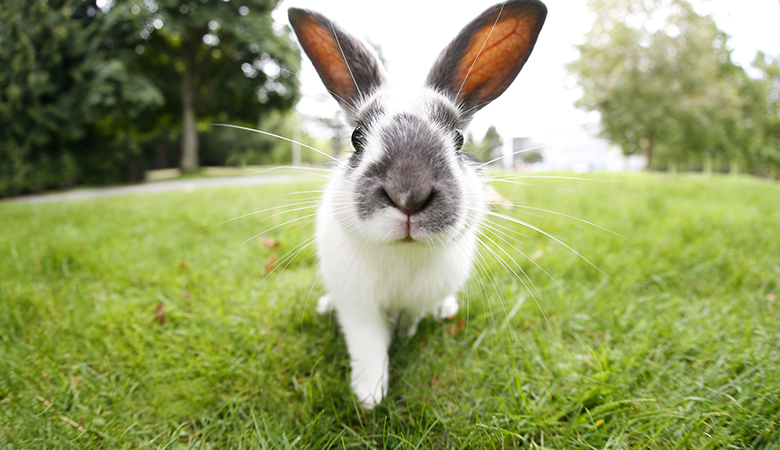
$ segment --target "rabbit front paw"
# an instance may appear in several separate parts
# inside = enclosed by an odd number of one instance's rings
[[[451,295],[446,297],[438,307],[434,310],[434,314],[435,319],[440,320],[447,320],[451,319],[456,315],[459,310],[459,307],[457,299],[454,295]]]
[[[332,311],[333,307],[330,301],[330,295],[324,295],[319,298],[317,303],[316,310],[320,315],[324,315]]]
[[[381,367],[362,367],[358,364],[353,364],[351,380],[351,387],[363,409],[371,410],[382,401],[387,392],[388,384],[388,376],[387,365],[386,363]]]

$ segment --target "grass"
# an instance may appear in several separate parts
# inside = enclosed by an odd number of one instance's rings
[[[753,178],[638,175],[607,176],[611,181],[527,179],[528,185],[496,184],[505,198],[595,222],[626,239],[573,219],[533,210],[496,210],[539,226],[586,256],[603,274],[550,238],[500,219],[495,222],[513,229],[513,248],[491,233],[492,247],[510,266],[515,259],[534,282],[533,297],[504,265],[487,251],[476,276],[462,295],[462,311],[449,323],[424,322],[415,338],[397,340],[391,349],[390,395],[375,411],[363,412],[355,404],[348,387],[348,356],[334,319],[313,312],[321,288],[307,247],[282,271],[285,255],[311,236],[313,225],[305,220],[285,223],[310,211],[274,216],[290,204],[312,198],[312,184],[204,190],[34,205],[0,203],[0,448],[155,448],[178,449],[241,448],[698,448],[779,448],[780,440],[780,185]],[[270,207],[269,211],[219,225],[223,221]],[[531,256],[553,280],[517,252]],[[258,232],[281,225],[243,244]],[[266,275],[266,266],[281,268]]]

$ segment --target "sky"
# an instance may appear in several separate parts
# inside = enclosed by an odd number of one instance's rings
[[[546,0],[548,15],[532,55],[515,81],[504,94],[477,114],[469,129],[478,138],[482,137],[489,126],[495,125],[506,143],[514,137],[531,137],[537,142],[564,144],[567,139],[577,139],[581,132],[577,131],[584,124],[598,124],[598,115],[577,109],[573,105],[580,95],[573,82],[566,74],[565,64],[579,56],[573,45],[582,42],[594,19],[584,0]],[[430,67],[440,52],[470,20],[498,1],[494,0],[400,0],[369,2],[362,0],[286,0],[273,15],[278,22],[287,23],[286,8],[298,7],[316,10],[328,17],[355,36],[379,45],[386,61],[390,80],[394,85],[412,91],[420,87]],[[693,0],[698,12],[712,14],[720,28],[730,35],[730,45],[736,62],[747,68],[758,50],[780,56],[780,0]],[[327,93],[308,59],[304,58],[304,64],[298,76],[301,82],[303,98],[297,107],[303,115],[334,117],[339,106]]]

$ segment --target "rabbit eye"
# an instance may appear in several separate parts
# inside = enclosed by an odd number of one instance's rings
[[[351,141],[355,151],[362,151],[365,145],[365,134],[363,129],[361,126],[357,126],[353,132],[351,137]]]
[[[455,133],[455,148],[457,151],[461,150],[464,144],[464,136],[462,130],[456,128]]]

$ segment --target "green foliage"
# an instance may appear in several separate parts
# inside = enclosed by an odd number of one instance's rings
[[[539,163],[543,161],[543,156],[541,152],[537,150],[529,150],[531,151],[526,151],[521,154],[522,160],[527,164],[532,164]]]
[[[495,159],[501,157],[501,150],[503,146],[503,140],[495,127],[491,125],[487,130],[485,135],[480,142],[476,142],[472,134],[470,132],[467,136],[464,144],[463,149],[473,155],[478,161],[487,162]]]
[[[754,68],[758,70],[760,75],[747,94],[750,95],[749,101],[755,112],[749,114],[746,120],[754,121],[752,129],[757,129],[756,133],[751,134],[745,139],[752,139],[751,151],[747,153],[748,164],[760,167],[768,167],[774,170],[780,179],[780,125],[780,57],[771,57],[759,51],[753,63]]]
[[[299,68],[300,56],[291,43],[288,29],[275,29],[270,14],[277,1],[261,0],[250,2],[199,2],[119,0],[99,9],[95,0],[10,0],[0,3],[0,66],[5,67],[0,73],[0,197],[83,183],[100,183],[141,180],[147,160],[162,161],[168,157],[147,157],[151,146],[155,155],[168,153],[163,144],[176,141],[191,142],[185,139],[215,121],[251,125],[278,111],[288,111],[298,98],[298,85],[293,73]]]
[[[293,162],[292,149],[293,144],[283,139],[242,129],[214,126],[201,135],[204,151],[200,159],[209,165],[247,166],[252,165],[289,165]],[[331,155],[330,143],[325,144],[316,141],[307,135],[300,132],[300,119],[294,114],[275,112],[263,117],[256,129],[289,139],[294,139],[305,145],[301,147],[301,162],[307,164],[320,164],[330,161],[329,158],[305,146],[312,147]]]
[[[779,185],[754,178],[666,176],[614,175],[611,180],[527,179],[518,187],[513,174],[497,185],[502,194],[520,204],[584,218],[623,235],[625,239],[566,217],[518,208],[495,211],[538,226],[563,239],[611,277],[605,277],[553,240],[508,221],[499,220],[488,234],[529,274],[538,304],[521,282],[486,250],[470,286],[461,294],[462,311],[450,323],[423,322],[416,337],[394,342],[389,396],[374,412],[359,411],[349,389],[347,353],[335,319],[313,312],[321,291],[309,247],[300,248],[313,231],[307,203],[319,184],[202,190],[34,205],[0,203],[0,404],[0,448],[116,449],[121,448],[340,448],[771,449],[780,446],[780,242],[777,238]],[[288,253],[294,256],[288,267],[266,276],[264,266],[278,257],[280,270]],[[562,289],[519,253],[529,256],[562,285]]]
[[[600,112],[605,137],[622,147],[626,154],[645,153],[651,166],[655,156],[663,163],[682,164],[709,158],[748,162],[756,151],[760,151],[768,144],[754,138],[765,133],[761,126],[771,112],[755,104],[756,81],[749,78],[744,69],[732,63],[726,35],[716,25],[711,17],[697,14],[687,0],[670,0],[650,3],[637,0],[591,0],[590,5],[597,17],[583,44],[579,45],[580,57],[567,67],[583,90],[583,96],[578,103],[581,108]]]
[[[160,93],[142,78],[130,73],[123,61],[108,54],[111,46],[97,19],[101,14],[93,1],[67,0],[61,2],[10,0],[0,3],[0,14],[3,18],[0,36],[0,88],[0,196],[53,187],[70,185],[80,181],[99,182],[120,180],[128,163],[138,156],[137,148],[127,138],[132,121],[163,103]]]
[[[277,6],[278,0],[226,1],[196,2],[184,3],[178,0],[157,0],[148,2],[124,1],[108,12],[131,21],[139,38],[134,50],[138,54],[133,63],[164,93],[166,105],[156,129],[174,129],[182,134],[182,169],[193,170],[198,166],[197,129],[218,122],[253,126],[263,117],[277,111],[289,110],[299,97],[297,80],[293,75],[300,67],[300,54],[293,45],[287,28],[276,30],[270,12]]]

